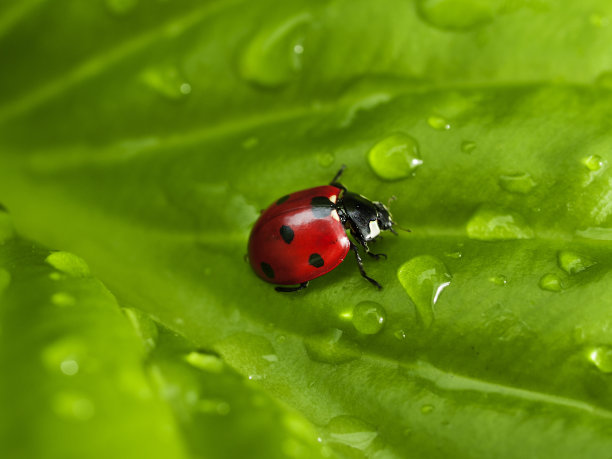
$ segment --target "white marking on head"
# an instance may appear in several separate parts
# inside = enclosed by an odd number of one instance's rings
[[[340,221],[340,218],[336,210],[332,210],[331,215],[332,218],[337,221]]]
[[[366,236],[366,240],[371,240],[378,236],[380,233],[380,229],[378,225],[377,220],[373,220],[369,222],[369,227],[370,231],[368,235]]]
[[[332,203],[336,203],[337,199],[337,195],[333,195],[329,197],[329,199]]]

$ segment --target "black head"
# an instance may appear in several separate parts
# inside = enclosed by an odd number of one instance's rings
[[[374,239],[383,231],[388,230],[395,234],[393,227],[394,223],[387,207],[383,204],[379,202],[373,202],[358,194],[346,191],[343,195],[341,202],[344,211],[345,223],[353,232],[355,236],[366,242]]]

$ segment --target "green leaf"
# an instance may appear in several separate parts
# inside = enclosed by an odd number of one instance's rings
[[[0,54],[10,56],[11,70],[0,75],[0,200],[10,209],[20,232],[44,244],[79,254],[120,300],[185,336],[188,350],[207,349],[275,400],[299,412],[319,428],[325,454],[341,457],[609,457],[612,410],[611,269],[612,265],[611,86],[612,5],[599,0],[572,3],[462,0],[365,2],[237,2],[31,2],[0,9]],[[365,260],[367,273],[385,286],[380,293],[362,279],[351,259],[298,294],[279,294],[255,276],[243,258],[250,229],[260,210],[289,192],[329,182],[342,163],[348,165],[342,181],[350,189],[389,204],[395,221],[413,232],[384,238],[373,249],[389,254],[388,260]],[[189,389],[192,376],[180,353],[166,352],[156,365],[167,380]],[[214,429],[188,417],[179,421],[190,446],[196,430],[211,429],[204,443],[220,441]],[[238,399],[249,389],[232,379]],[[243,440],[252,432],[233,424]],[[304,424],[305,438],[312,440],[311,424]],[[372,328],[368,313],[384,324]]]

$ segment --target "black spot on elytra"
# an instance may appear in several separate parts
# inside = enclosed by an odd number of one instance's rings
[[[280,234],[285,243],[290,244],[294,238],[294,232],[291,227],[284,225],[280,227]]]
[[[274,272],[272,268],[268,263],[262,262],[261,265],[262,270],[267,277],[271,279],[275,278],[274,277]]]
[[[314,216],[316,219],[329,217],[331,213],[334,208],[334,203],[324,196],[318,196],[311,199],[312,211]]]
[[[314,267],[319,268],[323,266],[324,265],[324,261],[322,257],[318,254],[314,253],[309,256],[309,264]]]
[[[280,198],[276,201],[276,205],[279,205],[283,203],[289,199],[290,197],[290,195],[286,195]]]

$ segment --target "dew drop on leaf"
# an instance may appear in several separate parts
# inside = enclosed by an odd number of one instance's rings
[[[261,29],[244,48],[238,60],[238,69],[242,78],[253,84],[267,88],[276,88],[284,85],[292,81],[301,69],[306,31],[312,19],[310,14],[304,12],[279,23]]]
[[[336,329],[331,329],[324,332],[311,335],[306,337],[303,342],[306,351],[311,360],[324,363],[338,364],[348,362],[357,359],[361,357],[361,352],[357,344],[344,338],[342,330]]]
[[[347,415],[341,415],[331,419],[325,429],[327,441],[332,442],[339,443],[361,450],[365,450],[370,446],[379,433],[373,426],[362,420],[356,417]]]
[[[468,154],[475,150],[477,145],[476,146],[476,142],[472,141],[463,141],[461,145],[461,151]]]
[[[557,253],[558,266],[567,273],[571,275],[579,273],[596,264],[594,260],[589,257],[585,256],[573,251],[563,250]]]
[[[451,127],[450,123],[444,118],[440,116],[436,115],[432,115],[428,117],[427,121],[430,127],[431,127],[437,130],[449,130]]]
[[[355,306],[352,316],[352,322],[356,330],[364,334],[376,334],[382,329],[386,320],[386,311],[380,304],[373,301],[362,301]]]
[[[466,30],[489,22],[493,19],[495,3],[488,0],[418,0],[417,5],[419,13],[423,19],[433,26],[441,29],[460,30]]]
[[[59,271],[60,271],[73,277],[86,277],[90,276],[90,271],[86,262],[79,257],[71,253],[62,251],[56,251],[47,256],[45,261],[50,265]]]
[[[593,349],[589,351],[588,357],[591,362],[601,371],[604,373],[612,373],[612,349],[608,346],[601,346]]]
[[[368,160],[371,167],[376,174],[383,180],[394,180],[403,179],[409,177],[423,162],[420,156],[418,144],[414,138],[406,134],[397,133],[390,136],[377,143],[368,153]]]
[[[562,283],[561,279],[558,275],[551,273],[547,273],[541,277],[539,283],[539,287],[544,290],[555,292],[562,291]]]
[[[534,237],[534,232],[527,224],[522,216],[517,213],[506,210],[507,209],[496,208],[487,205],[483,205],[475,212],[468,222],[466,228],[468,237],[475,240],[492,241],[520,239],[528,239]]]
[[[423,324],[427,327],[431,325],[434,319],[434,306],[437,302],[443,290],[450,284],[452,277],[448,270],[442,261],[432,256],[426,255],[422,255],[411,259],[403,264],[399,269],[397,275],[401,284],[416,306],[417,312]]]
[[[604,166],[604,162],[600,155],[590,155],[582,159],[582,162],[589,170],[590,171],[594,172],[599,170]]]
[[[519,174],[501,175],[499,178],[498,183],[501,188],[506,191],[511,193],[522,194],[526,194],[530,193],[537,184],[529,173],[517,173]]]
[[[496,285],[500,286],[504,286],[508,285],[508,280],[506,276],[499,274],[500,275],[496,275],[489,278],[489,281]]]
[[[170,100],[180,100],[191,93],[192,89],[191,85],[186,80],[175,66],[166,66],[164,67],[149,69],[145,70],[140,76],[141,81],[148,87],[156,92],[163,97]]]
[[[406,339],[406,332],[402,329],[395,331],[394,334],[395,338],[401,341],[402,340]]]

